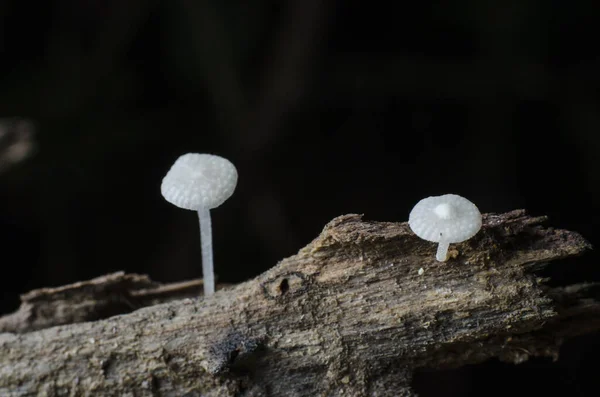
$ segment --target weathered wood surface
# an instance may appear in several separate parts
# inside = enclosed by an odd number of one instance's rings
[[[516,364],[534,355],[557,356],[559,343],[567,337],[600,329],[599,303],[589,298],[591,285],[549,288],[537,272],[547,262],[582,254],[591,247],[578,233],[542,227],[543,218],[533,218],[518,210],[504,214],[486,214],[482,231],[469,241],[451,246],[452,258],[444,264],[434,260],[436,245],[415,237],[405,223],[364,222],[357,214],[335,218],[311,244],[251,281],[223,289],[210,298],[184,299],[142,308],[130,313],[96,321],[53,327],[32,332],[0,334],[0,395],[5,396],[183,396],[411,396],[411,372],[418,367],[438,368],[479,362],[493,356]]]
[[[119,272],[56,288],[44,288],[32,291],[21,296],[21,307],[15,312],[0,318],[0,332],[23,333],[59,325],[76,323],[97,320],[120,314],[128,313],[142,307],[184,298],[196,297],[202,293],[203,285],[202,280],[192,280],[168,284],[161,284],[150,280],[146,275],[128,274]]]

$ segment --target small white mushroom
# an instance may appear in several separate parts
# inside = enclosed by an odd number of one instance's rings
[[[464,241],[472,237],[480,230],[482,223],[481,213],[473,203],[463,197],[453,194],[429,197],[419,201],[410,212],[408,225],[416,235],[425,240],[439,243],[436,255],[437,261],[446,261],[448,248],[450,243],[456,243]]]
[[[213,294],[215,289],[210,210],[219,206],[232,195],[237,184],[238,175],[235,166],[228,160],[219,156],[209,154],[187,153],[177,159],[162,181],[161,188],[161,193],[166,200],[180,208],[198,211],[201,241],[204,292],[205,296]]]

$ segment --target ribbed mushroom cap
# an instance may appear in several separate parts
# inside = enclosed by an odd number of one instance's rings
[[[445,241],[451,243],[461,242],[472,237],[480,230],[482,223],[481,213],[473,203],[463,197],[453,194],[448,194],[440,196],[434,196],[423,199],[416,204],[409,215],[409,225],[413,232],[421,238],[428,241],[436,242]]]
[[[238,175],[235,166],[228,160],[219,156],[208,154],[187,153],[177,159],[162,181],[161,192],[165,199],[178,207],[190,210],[211,209],[219,206],[232,195],[236,187]]]

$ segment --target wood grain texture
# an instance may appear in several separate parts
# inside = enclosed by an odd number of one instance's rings
[[[357,215],[340,216],[329,223],[318,238],[291,257],[251,281],[222,289],[209,298],[184,299],[142,308],[130,313],[91,322],[62,325],[32,332],[0,334],[0,396],[125,396],[413,396],[410,383],[413,370],[420,367],[441,368],[476,363],[495,356],[515,364],[537,355],[558,357],[558,347],[564,338],[600,329],[599,303],[590,298],[591,284],[550,289],[537,272],[548,262],[582,254],[591,247],[578,233],[542,227],[543,217],[532,218],[520,210],[502,214],[485,214],[482,231],[467,242],[450,245],[451,259],[443,264],[434,260],[436,245],[417,238],[404,223],[365,222]]]
[[[117,272],[93,279],[55,288],[44,288],[31,291],[21,296],[21,304],[18,310],[11,314],[0,317],[0,332],[23,333],[59,325],[98,320],[120,314],[128,313],[145,306],[153,305],[187,297],[196,297],[202,294],[203,283],[200,279],[167,284],[163,284],[151,281],[146,275],[128,274]]]

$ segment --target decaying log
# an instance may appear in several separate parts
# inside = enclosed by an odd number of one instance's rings
[[[521,210],[499,215],[484,214],[484,227],[472,240],[450,246],[452,257],[446,264],[435,261],[436,245],[417,238],[404,223],[364,222],[358,214],[336,217],[312,243],[253,280],[220,290],[213,297],[176,300],[97,321],[57,326],[32,332],[0,334],[0,396],[91,396],[411,396],[410,380],[413,370],[420,367],[439,368],[476,363],[494,356],[516,364],[536,355],[557,357],[559,343],[568,337],[600,329],[600,304],[589,297],[593,286],[583,285],[549,288],[538,272],[547,262],[582,254],[591,247],[578,233],[542,227],[543,217],[531,218]]]
[[[201,279],[168,284],[163,284],[151,281],[146,275],[128,274],[117,272],[90,280],[84,281],[61,287],[37,289],[22,295],[20,308],[12,314],[0,317],[0,332],[23,333],[59,325],[70,324],[107,318],[115,315],[128,313],[142,307],[153,305],[179,299],[197,297],[203,293],[203,284]]]

